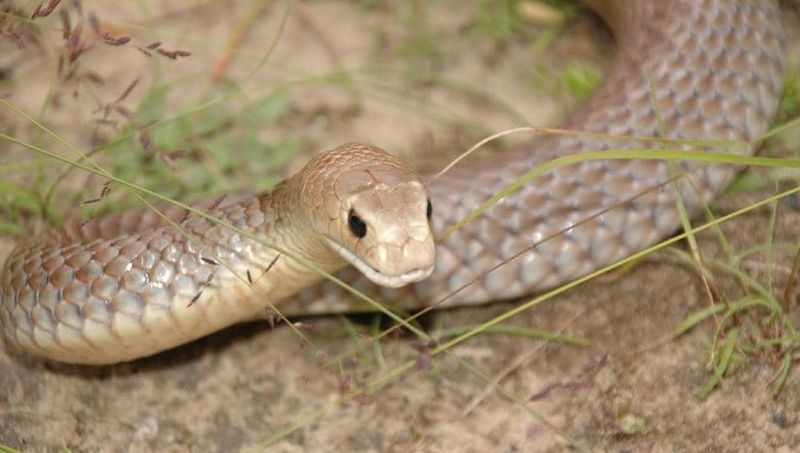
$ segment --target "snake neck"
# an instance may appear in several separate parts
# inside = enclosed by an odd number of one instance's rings
[[[320,269],[326,272],[335,272],[346,264],[345,260],[332,249],[316,226],[314,219],[317,214],[309,207],[310,189],[300,184],[299,178],[295,176],[280,183],[270,190],[259,193],[256,198],[265,217],[274,220],[260,225],[255,233],[287,254],[301,267],[308,263],[313,263]],[[308,278],[321,277],[318,271],[306,267]]]

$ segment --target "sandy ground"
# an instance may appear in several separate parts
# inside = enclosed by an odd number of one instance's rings
[[[26,451],[232,451],[252,445],[293,423],[301,427],[271,447],[276,451],[649,451],[796,451],[800,446],[800,378],[795,370],[775,399],[768,390],[777,363],[761,353],[737,362],[718,390],[702,400],[694,394],[710,376],[708,361],[715,325],[709,321],[675,339],[671,330],[689,315],[709,304],[702,279],[670,250],[648,256],[629,269],[600,277],[515,317],[510,325],[560,331],[589,340],[589,346],[572,346],[507,335],[480,335],[431,360],[411,337],[391,337],[380,341],[381,362],[372,348],[342,361],[340,367],[322,367],[320,358],[286,326],[240,325],[180,348],[133,363],[97,368],[58,365],[0,349],[0,443]],[[343,141],[365,140],[411,155],[419,148],[463,150],[486,133],[520,125],[495,107],[436,87],[395,82],[417,105],[408,109],[369,95],[357,98],[339,88],[317,84],[293,90],[289,118],[263,132],[266,138],[299,131],[308,150]],[[501,48],[464,32],[470,21],[470,9],[448,0],[434,7],[428,21],[444,52],[447,78],[478,85],[515,109],[531,124],[556,124],[565,111],[565,99],[531,89],[530,72],[533,59],[565,61],[564,54],[596,62],[602,69],[610,40],[593,18],[577,18],[544,54],[530,55],[534,31]],[[404,34],[398,4],[366,10],[349,1],[296,2],[278,47],[267,65],[242,87],[256,92],[296,76],[333,70],[336,64],[354,67],[403,64],[391,53]],[[193,54],[179,61],[157,60],[161,76],[176,80],[186,75],[207,74],[248,5],[211,1],[195,9],[180,10],[182,4],[83,2],[86,10],[96,11],[104,23],[144,44],[158,40]],[[18,52],[6,41],[0,51],[0,68],[15,68],[0,88],[0,94],[30,112],[38,112],[54,76],[56,55],[46,48]],[[138,75],[143,87],[154,78],[156,62],[133,49],[101,48],[86,56],[87,65],[107,80],[96,92],[102,99],[113,99]],[[61,91],[62,101],[46,114],[47,125],[79,146],[88,147],[96,105],[77,87]],[[228,73],[234,78],[250,72],[279,27],[282,5],[269,5],[244,39]],[[342,318],[319,317],[301,320],[315,346],[332,358],[366,342],[363,337],[350,335]],[[735,251],[768,242],[770,210],[763,208],[724,225],[723,232]],[[506,303],[430,314],[424,319],[427,327],[477,324],[516,306]],[[410,360],[418,365],[348,403],[333,405],[340,396]],[[776,241],[795,241],[800,215],[786,202],[776,223]],[[714,205],[720,215],[767,195],[759,192],[726,197]],[[31,126],[2,112],[3,131],[26,139],[35,136]],[[716,293],[732,300],[742,293],[734,280],[717,273],[712,280]],[[169,96],[169,110],[177,110],[201,81],[190,78]],[[697,237],[705,259],[723,256],[716,235],[707,232]],[[31,157],[25,151],[2,144],[0,164]],[[754,254],[742,267],[762,276],[768,257]],[[0,262],[9,253],[16,239],[0,236]],[[424,106],[444,117],[435,121],[420,112]],[[14,181],[29,181],[31,174],[0,175]],[[134,107],[141,92],[134,91],[125,103]],[[310,417],[318,407],[331,407],[323,416]],[[774,258],[785,267],[791,258],[777,254]],[[42,21],[57,28],[57,18]],[[371,316],[352,320],[370,324]]]

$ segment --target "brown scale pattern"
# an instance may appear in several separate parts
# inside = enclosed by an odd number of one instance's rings
[[[644,248],[675,232],[680,225],[676,202],[678,191],[689,211],[694,212],[726,186],[737,169],[729,166],[674,164],[651,160],[586,162],[555,170],[538,178],[438,244],[436,270],[428,280],[401,290],[379,289],[348,268],[340,275],[364,292],[410,310],[436,302],[471,281],[478,280],[448,299],[445,305],[470,304],[517,297],[551,288],[579,277]],[[783,71],[783,36],[779,7],[772,1],[692,0],[648,0],[635,2],[595,1],[618,37],[619,49],[613,69],[591,97],[563,126],[569,129],[614,135],[752,141],[765,131],[777,107]],[[556,157],[593,150],[654,147],[641,141],[566,136],[534,139],[529,145],[473,167],[455,169],[429,185],[435,210],[434,227],[440,232],[463,217],[510,182],[544,162]],[[327,281],[300,293],[300,303],[285,307],[291,313],[346,311],[358,302]],[[486,271],[552,234],[618,204],[616,208],[539,246],[484,276]],[[674,185],[652,190],[666,181],[676,168],[693,169],[690,185],[685,177],[676,189]],[[633,195],[652,191],[629,202]]]
[[[179,231],[156,222],[153,216],[145,215],[140,227],[128,213],[95,220],[67,231],[53,231],[42,243],[20,248],[9,257],[2,287],[3,309],[0,313],[4,325],[17,327],[6,331],[12,341],[49,356],[49,348],[67,352],[81,347],[84,342],[97,343],[97,348],[102,349],[101,343],[91,339],[98,336],[112,338],[124,345],[128,338],[138,338],[140,333],[155,328],[147,322],[152,318],[169,319],[173,328],[180,328],[181,319],[175,315],[181,298],[193,298],[217,268],[213,263],[236,256],[237,261],[249,259],[253,245],[242,240],[238,235],[198,217],[193,217],[183,223],[185,230],[202,241],[190,240]],[[264,228],[265,217],[256,198],[249,203],[232,206],[212,213],[243,229]],[[99,238],[83,244],[74,240],[82,238]],[[177,220],[179,210],[171,210],[173,220]],[[206,307],[199,303],[195,311],[202,312]]]
[[[12,252],[1,278],[0,320],[9,342],[48,357],[75,362],[104,363],[130,359],[170,347],[256,315],[268,298],[280,299],[319,279],[290,260],[279,260],[278,271],[259,280],[254,292],[238,278],[249,270],[257,276],[276,254],[229,230],[193,216],[184,224],[196,240],[188,239],[151,213],[131,212],[99,219],[77,228],[38,237]],[[690,211],[695,211],[725,186],[737,169],[720,165],[705,166],[642,160],[586,162],[555,170],[531,182],[437,245],[437,270],[429,280],[401,290],[379,289],[349,269],[342,275],[364,291],[407,308],[417,308],[437,300],[476,278],[476,282],[449,300],[447,305],[488,302],[539,291],[564,283],[643,248],[674,232],[679,225],[676,204],[679,195]],[[751,141],[765,131],[777,105],[783,68],[783,36],[778,6],[770,0],[623,0],[599,2],[620,43],[615,66],[590,99],[565,123],[567,128],[605,134]],[[520,149],[470,167],[459,168],[432,182],[429,188],[435,211],[434,227],[438,232],[461,218],[512,180],[553,157],[609,148],[640,148],[648,143],[613,139],[571,136],[541,138]],[[307,256],[319,255],[319,241],[309,240],[298,219],[282,216],[300,193],[315,185],[311,213],[327,212],[338,185],[314,182],[331,167],[345,168],[353,163],[339,154],[315,161],[307,179],[281,193],[248,198],[212,212],[236,226],[263,235],[273,243],[288,244]],[[280,307],[289,315],[351,310],[359,306],[329,282],[305,290]],[[593,220],[541,244],[488,275],[485,271],[554,233],[588,218]],[[691,170],[690,179],[661,187],[631,201],[631,196],[662,185],[676,169]],[[173,221],[183,218],[179,209],[169,211]],[[333,258],[324,264],[332,269],[342,265]],[[202,257],[228,263],[228,267],[212,264]],[[592,217],[611,205],[618,208]],[[202,290],[205,295],[188,304]]]
[[[315,263],[321,269],[330,273],[346,263],[326,245],[316,232],[331,228],[328,217],[320,217],[319,212],[331,209],[335,199],[370,186],[374,177],[387,184],[412,182],[422,190],[418,175],[405,164],[379,149],[364,145],[344,145],[314,158],[298,175],[261,194],[199,204],[195,207],[224,222],[220,224],[176,206],[158,207],[169,222],[152,210],[137,210],[101,217],[61,230],[49,230],[22,241],[10,255],[0,277],[0,323],[8,343],[44,357],[69,362],[99,364],[129,360],[170,348],[236,323],[265,315],[265,308],[323,277],[286,254]],[[249,236],[266,239],[265,245]]]

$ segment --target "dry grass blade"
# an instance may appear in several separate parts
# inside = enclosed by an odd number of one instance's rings
[[[267,438],[254,451],[283,439],[285,449],[437,450],[467,443],[477,449],[645,449],[670,441],[679,449],[716,441],[727,431],[703,432],[696,404],[730,420],[772,419],[771,441],[790,438],[793,419],[765,413],[790,401],[798,385],[794,377],[800,345],[795,304],[800,253],[784,219],[796,219],[793,199],[777,204],[777,198],[797,193],[798,160],[748,158],[732,164],[761,166],[759,178],[737,181],[737,193],[792,188],[728,216],[730,198],[706,207],[704,214],[693,218],[682,212],[683,232],[677,237],[562,288],[510,305],[438,313],[420,321],[447,297],[412,315],[391,309],[394,319],[350,317],[334,323],[322,318],[282,319],[271,309],[265,324],[285,323],[296,333],[243,326],[158,357],[93,373],[67,368],[30,366],[0,352],[4,374],[12,384],[0,393],[10,408],[0,412],[0,449],[176,449],[191,443],[209,449],[236,449],[249,439]],[[116,5],[58,0],[15,1],[24,8],[6,9],[13,2],[0,0],[0,45],[13,53],[0,56],[0,98],[30,115],[15,117],[3,103],[1,147],[16,162],[0,162],[0,234],[25,234],[33,220],[59,224],[66,205],[77,206],[82,218],[148,200],[181,200],[270,187],[297,150],[322,148],[334,140],[366,139],[392,150],[480,149],[486,143],[513,134],[588,135],[577,131],[516,125],[545,124],[570,103],[592,91],[601,71],[593,62],[566,62],[577,54],[609,50],[591,22],[575,16],[574,5],[553,1],[563,20],[538,31],[523,17],[528,4],[514,0],[477,0],[454,9],[446,2],[303,2],[255,0],[234,4],[212,0],[185,7],[150,1]],[[641,154],[611,151],[550,163],[539,172],[588,159],[642,159],[705,160],[643,148],[703,147],[737,152],[751,143],[587,134],[611,143],[636,140]],[[777,127],[760,137],[771,140],[798,128],[796,85],[787,75],[788,94]],[[741,224],[763,216],[769,206],[769,220],[756,227],[759,244],[742,240],[734,225],[718,226],[744,212]],[[638,260],[648,252],[690,239],[692,249],[673,247],[680,260]],[[767,378],[749,380],[729,377],[754,364],[771,372]],[[251,285],[287,257],[280,254],[265,268],[238,276]],[[729,426],[744,449],[753,433],[751,425],[735,422]],[[631,414],[648,428],[637,432],[619,428],[619,419]],[[615,267],[621,270],[588,288],[569,290]],[[686,397],[707,378],[703,392],[717,392],[705,402]],[[711,358],[705,371],[685,362],[707,355]],[[401,338],[403,322],[418,330],[416,339]],[[175,228],[202,214],[185,209]],[[770,147],[794,158],[793,144]],[[540,92],[530,97],[518,95],[532,83]],[[532,308],[570,290],[557,304]],[[204,263],[222,267],[226,263],[209,254]],[[574,332],[563,333],[564,319],[575,320]],[[609,352],[602,373],[594,357]],[[774,405],[759,404],[767,391],[777,400]],[[80,143],[85,156],[71,154],[70,144]],[[531,48],[548,59],[528,62]],[[707,306],[698,274],[713,299]],[[676,359],[685,372],[673,374]],[[378,300],[366,310],[382,311]],[[0,247],[15,242],[0,237]]]

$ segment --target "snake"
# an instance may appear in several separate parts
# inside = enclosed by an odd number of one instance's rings
[[[128,361],[169,349],[236,323],[265,317],[265,311],[276,310],[288,316],[358,311],[366,305],[324,275],[330,274],[397,308],[452,307],[512,299],[561,285],[631,255],[675,233],[681,224],[681,212],[698,213],[724,189],[741,168],[729,164],[649,159],[585,159],[551,169],[509,192],[470,221],[446,235],[441,234],[513,182],[555,158],[606,149],[677,149],[691,153],[720,150],[749,155],[777,112],[784,69],[784,35],[779,4],[771,0],[594,0],[586,2],[608,25],[618,42],[612,64],[599,86],[562,124],[572,134],[541,134],[519,147],[462,165],[436,177],[418,174],[408,164],[373,145],[347,144],[315,156],[301,170],[269,190],[247,196],[230,198],[197,208],[136,209],[103,216],[61,229],[46,229],[21,240],[6,261],[0,279],[0,322],[7,346],[55,361],[99,365]],[[746,143],[740,147],[721,146],[726,142]]]

